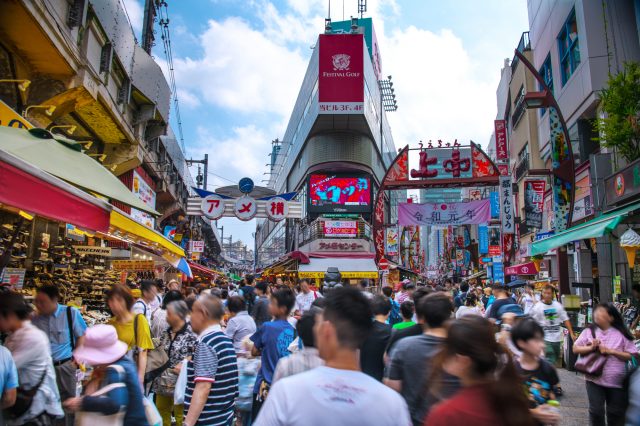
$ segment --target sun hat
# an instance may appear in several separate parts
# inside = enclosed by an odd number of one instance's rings
[[[111,364],[124,356],[128,349],[127,344],[119,340],[116,330],[112,325],[100,324],[89,328],[86,331],[83,345],[77,348],[73,353],[74,357],[78,362],[93,365]]]

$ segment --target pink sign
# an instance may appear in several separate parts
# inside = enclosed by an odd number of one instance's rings
[[[505,160],[509,158],[508,148],[507,141],[507,137],[506,120],[494,120],[494,126],[496,142],[496,152],[498,160]]]
[[[537,275],[538,271],[534,262],[530,262],[511,266],[505,268],[505,275]]]
[[[452,225],[475,224],[482,224],[490,221],[491,215],[490,200],[486,199],[485,200],[457,203],[430,203],[426,204],[404,203],[399,203],[399,219],[398,223],[402,226],[415,225],[423,226],[428,225]]]

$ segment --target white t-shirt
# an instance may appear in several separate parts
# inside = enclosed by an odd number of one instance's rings
[[[321,366],[306,372],[282,379],[274,384],[254,424],[256,426],[360,426],[365,425],[388,426],[412,426],[406,403],[400,394],[369,376],[359,371],[342,370]]]
[[[306,294],[302,292],[296,296],[296,309],[302,312],[308,311],[311,307],[312,303],[318,298],[324,297],[320,292],[311,290]]]
[[[482,314],[479,308],[475,306],[474,307],[466,306],[460,306],[456,312],[455,317],[457,319],[461,318],[468,315],[475,315],[482,316]]]
[[[529,314],[533,306],[539,301],[540,301],[540,297],[537,295],[533,296],[525,293],[522,297],[522,299],[521,303],[523,307],[524,314],[527,315]]]
[[[544,331],[544,340],[550,342],[561,342],[563,339],[563,332],[561,328],[562,324],[569,319],[564,307],[557,301],[553,300],[551,304],[546,304],[541,301],[534,305],[529,312],[530,316],[536,320],[540,324]]]

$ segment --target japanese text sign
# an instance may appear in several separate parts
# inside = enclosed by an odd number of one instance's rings
[[[399,218],[398,223],[403,226],[414,225],[424,226],[427,225],[452,225],[475,224],[482,224],[488,222],[491,218],[490,200],[481,200],[462,203],[431,203],[427,204],[407,203],[400,203],[398,213]]]
[[[325,237],[355,237],[357,234],[357,221],[323,221],[323,232]]]
[[[546,184],[545,180],[529,180],[525,182],[525,195],[524,199],[525,205],[525,219],[527,226],[540,229],[542,227],[543,219],[542,221],[545,188]]]
[[[502,232],[506,234],[513,234],[515,231],[515,222],[513,201],[512,176],[500,176],[499,181],[500,200],[501,208],[501,215]]]
[[[281,197],[275,197],[270,199],[266,203],[266,211],[267,217],[273,221],[280,221],[286,218],[289,211],[289,207],[287,201]]]
[[[505,160],[509,158],[507,138],[506,120],[494,120],[494,126],[496,142],[496,152],[498,160]]]
[[[193,240],[189,242],[190,248],[189,246],[189,251],[192,253],[203,253],[204,251],[205,245],[204,241],[201,241]]]

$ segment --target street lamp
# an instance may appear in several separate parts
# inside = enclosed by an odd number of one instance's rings
[[[52,116],[53,112],[57,109],[55,105],[31,105],[26,108],[23,112],[23,117],[26,117],[30,109],[43,109],[46,111],[44,111],[47,116]]]
[[[77,128],[77,126],[75,125],[53,125],[55,126],[51,126],[48,130],[52,133],[54,129],[67,129],[67,134],[71,135],[72,134],[74,133]]]

